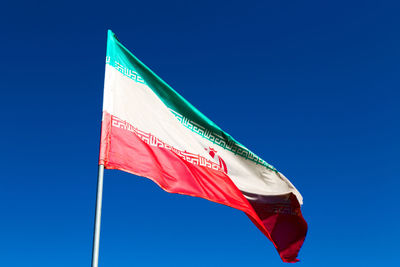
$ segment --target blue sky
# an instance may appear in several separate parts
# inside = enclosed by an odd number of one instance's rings
[[[398,1],[227,1],[223,2],[205,1],[193,3],[170,1],[95,1],[25,1],[12,3],[8,1],[2,4],[0,48],[2,52],[0,110],[2,115],[0,194],[0,266],[90,266],[91,253],[107,29],[112,29],[124,45],[188,100],[226,131],[287,176],[304,196],[303,213],[310,227],[297,266],[397,266],[399,248],[399,209],[397,205],[399,161],[400,22]],[[99,266],[283,266],[273,246],[241,212],[206,200],[166,193],[149,180],[121,172],[106,170],[105,177]]]

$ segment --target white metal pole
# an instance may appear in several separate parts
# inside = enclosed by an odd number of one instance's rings
[[[104,165],[99,165],[98,172],[97,192],[96,201],[95,219],[94,234],[93,240],[92,257],[92,267],[98,267],[99,249],[100,234],[101,212],[102,203],[103,183],[104,169]]]

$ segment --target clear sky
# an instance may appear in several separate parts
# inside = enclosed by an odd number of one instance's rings
[[[398,1],[204,1],[194,2],[158,1],[6,1],[1,4],[1,26],[0,104],[1,118],[0,191],[0,266],[90,266],[93,229],[107,29],[113,30],[124,45],[175,89],[222,128],[283,173],[293,182],[304,198],[303,214],[309,225],[308,235],[295,266],[398,266],[400,229],[398,200],[399,172],[400,22]],[[106,170],[105,175],[99,266],[284,266],[272,245],[242,212],[201,199],[165,193],[150,180],[121,172]]]

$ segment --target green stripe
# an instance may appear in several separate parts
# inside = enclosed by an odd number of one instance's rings
[[[112,31],[108,30],[107,52],[106,63],[113,67],[126,76],[136,82],[148,85],[152,90],[173,113],[184,126],[219,146],[256,163],[264,166],[272,170],[277,171],[274,167],[266,162],[242,145],[227,133],[225,132],[198,110],[138,59],[126,48],[122,45]]]

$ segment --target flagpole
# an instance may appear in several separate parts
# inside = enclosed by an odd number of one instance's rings
[[[94,232],[93,242],[92,255],[92,267],[98,267],[99,248],[100,234],[101,212],[102,203],[103,183],[104,169],[104,165],[100,164],[98,168],[97,194],[96,199],[95,221]]]

